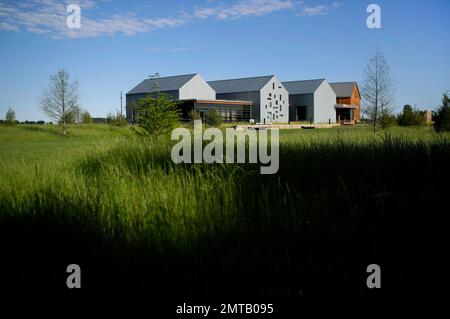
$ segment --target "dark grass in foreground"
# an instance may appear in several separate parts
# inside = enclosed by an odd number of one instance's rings
[[[14,146],[3,141],[9,149],[10,160],[3,158],[0,186],[0,246],[2,253],[2,273],[9,274],[1,289],[21,291],[48,290],[65,291],[66,265],[76,263],[82,267],[84,292],[111,294],[145,293],[156,296],[244,296],[289,299],[313,296],[330,296],[347,297],[380,295],[393,296],[426,296],[436,294],[441,274],[436,270],[445,259],[446,216],[448,209],[448,182],[450,178],[450,140],[447,135],[439,136],[426,129],[389,131],[374,135],[365,129],[318,131],[314,132],[286,131],[281,136],[279,173],[271,176],[259,175],[259,165],[176,165],[170,160],[170,145],[143,143],[133,138],[127,130],[111,132],[92,126],[93,135],[77,130],[67,138],[45,136],[70,154],[70,160],[53,160],[37,163],[13,157]],[[366,266],[373,263],[381,264],[383,290],[375,292],[366,288]],[[82,145],[83,141],[90,141],[88,149],[73,150],[72,145]],[[16,128],[18,137],[25,134]],[[47,156],[54,159],[55,152]],[[18,150],[23,142],[17,142]]]

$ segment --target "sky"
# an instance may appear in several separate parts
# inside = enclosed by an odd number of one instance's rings
[[[275,74],[281,81],[324,78],[329,82],[362,80],[364,67],[376,49],[383,53],[390,67],[390,74],[395,84],[395,110],[399,112],[404,104],[410,104],[420,109],[434,109],[441,104],[442,93],[450,89],[450,50],[448,14],[450,10],[450,1],[446,0],[395,0],[331,0],[246,0],[144,1],[82,0],[78,1],[34,0],[10,1],[0,0],[0,115],[1,119],[11,105],[18,120],[49,120],[39,107],[39,100],[50,76],[62,68],[69,72],[72,79],[79,82],[82,107],[90,112],[93,117],[105,117],[107,113],[120,109],[120,91],[124,94],[156,71],[162,76],[200,73],[205,80],[213,80]],[[367,5],[377,3],[381,9],[381,29],[368,29],[366,22],[368,16]],[[71,13],[66,11],[69,4],[77,4],[81,9],[81,28],[69,29],[65,20]]]

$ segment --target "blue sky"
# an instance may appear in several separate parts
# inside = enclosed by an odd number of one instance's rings
[[[9,105],[15,110],[18,120],[48,120],[39,108],[39,98],[51,74],[64,67],[80,84],[82,106],[90,111],[93,116],[102,117],[120,107],[120,91],[127,92],[150,74],[158,72],[163,76],[191,73],[199,73],[207,80],[275,74],[283,81],[303,79],[325,78],[329,81],[361,81],[363,68],[367,63],[371,54],[378,49],[384,54],[391,68],[391,76],[395,83],[395,102],[398,111],[406,103],[425,109],[438,107],[443,92],[450,89],[450,49],[448,15],[450,11],[450,0],[422,1],[369,1],[351,0],[321,1],[270,0],[196,1],[124,1],[102,0],[64,1],[46,0],[0,1],[0,116],[3,117]],[[81,29],[68,29],[66,25],[66,6],[72,2],[81,6]],[[366,8],[371,2],[381,6],[382,29],[368,29]]]

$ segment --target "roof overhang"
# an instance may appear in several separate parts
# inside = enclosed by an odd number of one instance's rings
[[[193,101],[198,103],[207,104],[219,104],[238,105],[245,105],[252,106],[254,102],[250,101],[246,101],[232,100],[211,100],[191,99],[186,99],[184,100],[178,100],[176,101],[182,102]]]
[[[353,105],[345,104],[335,104],[335,109],[357,109],[357,106]]]

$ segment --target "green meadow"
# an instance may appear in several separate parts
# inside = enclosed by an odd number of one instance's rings
[[[39,288],[65,291],[65,267],[73,262],[79,264],[83,272],[83,287],[95,294],[130,294],[140,291],[156,296],[255,296],[293,299],[311,296],[365,297],[376,293],[366,288],[366,267],[375,262],[383,268],[383,296],[418,295],[433,288],[439,275],[432,266],[444,260],[444,236],[447,226],[443,222],[448,204],[448,182],[450,178],[450,134],[436,134],[431,127],[394,128],[373,133],[370,127],[359,126],[328,129],[280,131],[280,168],[276,175],[259,175],[259,164],[174,164],[169,156],[173,142],[162,139],[157,142],[139,139],[129,126],[122,128],[103,125],[71,126],[66,137],[57,126],[20,126],[0,128],[0,246],[2,253],[2,271],[8,275],[2,289],[33,290]]]

